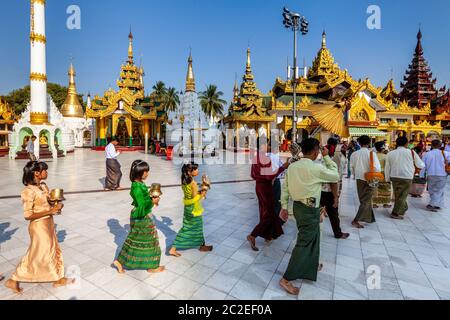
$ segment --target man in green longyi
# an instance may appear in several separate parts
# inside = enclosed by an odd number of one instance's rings
[[[303,141],[301,145],[303,158],[289,167],[282,189],[281,203],[282,207],[280,217],[287,222],[288,218],[288,210],[289,198],[294,199],[294,215],[297,223],[298,231],[297,242],[292,254],[287,270],[279,284],[289,293],[295,295],[299,295],[299,288],[294,287],[291,281],[298,279],[305,279],[316,281],[319,267],[320,245],[320,223],[322,219],[320,207],[320,200],[323,183],[337,183],[340,178],[336,163],[329,156],[329,152],[325,147],[322,152],[323,160],[324,165],[314,162],[318,157],[320,153],[320,142],[316,139],[310,138]]]

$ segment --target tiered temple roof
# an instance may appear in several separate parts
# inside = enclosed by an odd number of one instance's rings
[[[239,90],[236,81],[234,88],[234,97],[230,108],[228,117],[224,118],[226,122],[234,121],[251,122],[271,122],[275,120],[275,117],[268,114],[267,109],[263,104],[263,94],[257,87],[256,83],[254,81],[254,76],[251,65],[251,52],[249,47],[247,50],[247,55],[246,68],[242,83]]]
[[[423,55],[422,38],[422,34],[420,29],[417,35],[417,43],[412,62],[409,66],[404,77],[404,82],[401,83],[402,90],[399,97],[401,101],[405,101],[410,105],[420,108],[424,107],[436,98],[437,91],[435,87],[436,83],[436,79],[433,79],[433,75]]]
[[[92,106],[86,110],[87,116],[91,118],[104,118],[111,115],[122,105],[123,109],[134,118],[139,120],[146,119],[155,120],[163,116],[164,112],[161,107],[161,102],[156,99],[154,95],[147,97],[145,95],[144,83],[143,79],[144,75],[144,71],[143,67],[137,67],[134,61],[133,46],[133,35],[130,31],[129,37],[128,58],[126,63],[121,66],[120,79],[117,81],[118,91],[110,89],[105,92],[103,97],[97,96],[92,100]]]

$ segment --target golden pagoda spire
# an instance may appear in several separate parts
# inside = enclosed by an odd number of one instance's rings
[[[254,76],[252,72],[251,61],[251,52],[250,47],[248,47],[247,52],[246,70],[245,73],[244,77],[244,81],[252,81],[254,80]]]
[[[72,63],[71,62],[68,74],[69,78],[69,85],[68,94],[65,101],[60,110],[63,117],[67,117],[84,118],[84,113],[83,108],[79,100],[76,88],[75,79],[76,74]]]
[[[129,61],[130,63],[133,62],[133,35],[131,30],[131,26],[130,28],[129,38],[129,42],[128,55]]]
[[[236,102],[237,102],[237,100],[239,96],[239,90],[237,78],[237,73],[235,76],[235,82],[233,90],[233,101]]]
[[[188,69],[186,79],[186,85],[185,92],[195,92],[196,89],[195,84],[195,79],[193,69],[193,64],[192,53],[191,51],[188,60]]]
[[[333,75],[340,72],[338,65],[334,62],[334,58],[333,56],[327,47],[326,42],[326,34],[323,30],[322,36],[322,40],[321,47],[313,63],[313,64],[308,73],[308,78],[325,77]]]
[[[325,29],[322,34],[322,48],[326,48],[326,34]]]

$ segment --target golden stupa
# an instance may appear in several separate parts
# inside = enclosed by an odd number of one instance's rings
[[[69,75],[69,85],[68,94],[64,103],[62,106],[60,111],[63,117],[84,118],[84,111],[79,99],[76,88],[75,81],[75,76],[76,74],[73,65],[71,63],[68,75]]]

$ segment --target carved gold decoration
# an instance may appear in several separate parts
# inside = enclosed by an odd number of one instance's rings
[[[364,96],[362,96],[355,98],[352,102],[352,106],[350,110],[350,121],[358,121],[375,122],[377,121],[377,117],[376,110],[375,110],[370,106],[368,102]]]
[[[44,44],[46,44],[46,37],[43,35],[32,32],[31,31],[30,37],[30,41],[33,42],[40,42]]]
[[[49,123],[48,114],[44,112],[32,112],[30,115],[30,120],[31,124],[36,125],[48,124]]]
[[[45,6],[46,4],[46,0],[31,0],[31,2],[32,4],[37,3]]]
[[[47,82],[47,76],[45,74],[37,73],[31,73],[30,76],[30,80],[33,81],[38,81]]]

